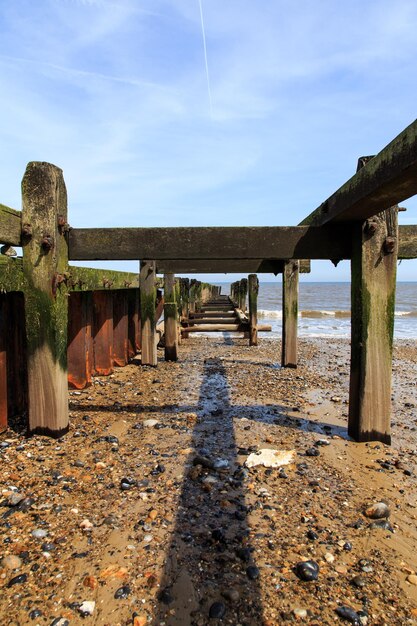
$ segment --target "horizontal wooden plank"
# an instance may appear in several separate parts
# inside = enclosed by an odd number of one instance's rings
[[[199,332],[248,332],[249,330],[249,323],[245,324],[225,325],[219,324],[200,326],[193,326],[186,328],[181,329],[182,333],[185,334]],[[259,332],[270,332],[273,328],[269,325],[264,324],[256,326]]]
[[[116,289],[139,288],[139,274],[128,272],[117,271],[74,266],[70,266],[67,278],[68,285],[71,291],[96,291],[106,289],[114,290]]]
[[[225,260],[212,260],[208,261],[202,260],[169,260],[157,261],[157,273],[191,274],[218,273],[237,273],[243,276],[252,273],[272,273],[276,275],[282,273],[284,262],[280,261],[256,259],[229,259]],[[310,260],[300,260],[300,273],[311,273],[311,264]]]
[[[371,159],[352,177],[315,210],[302,221],[302,226],[307,224],[316,226],[338,221],[354,221],[363,220],[403,201],[417,193],[417,119],[375,156]]]
[[[25,290],[26,285],[26,281],[23,270],[22,258],[18,257],[17,258],[4,256],[0,256],[0,291],[10,292],[15,291],[20,292]]]
[[[21,212],[1,204],[0,205],[0,243],[19,246],[21,241]]]
[[[262,258],[275,260],[296,259],[340,259],[351,258],[351,240],[349,229],[344,225],[332,225],[319,228],[302,226],[284,227],[188,227],[166,228],[136,228],[72,229],[69,234],[69,254],[71,260],[123,260],[136,259],[181,260],[258,259]]]

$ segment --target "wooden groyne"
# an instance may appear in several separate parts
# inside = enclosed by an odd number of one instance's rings
[[[417,258],[417,226],[398,226],[399,203],[417,193],[417,122],[413,123],[374,157],[360,157],[357,173],[297,226],[256,227],[162,228],[70,228],[67,210],[67,192],[61,169],[45,162],[29,162],[22,183],[22,212],[0,205],[0,242],[4,256],[0,268],[0,356],[0,419],[5,422],[5,410],[28,410],[29,432],[59,435],[68,429],[68,379],[73,387],[88,384],[93,374],[109,374],[114,366],[123,366],[140,347],[143,365],[157,365],[156,341],[158,319],[164,310],[167,330],[165,357],[174,361],[178,356],[177,343],[198,326],[194,317],[204,302],[217,298],[216,288],[188,279],[176,280],[174,276],[183,273],[237,272],[241,274],[282,273],[283,304],[282,365],[294,368],[297,364],[298,275],[311,259],[350,260],[352,280],[352,314],[349,433],[359,441],[375,439],[390,443],[392,345],[397,259]],[[257,278],[242,279],[230,295],[240,326],[246,325],[252,346],[257,342],[256,304]],[[140,276],[73,268],[69,260],[140,260]],[[165,274],[166,301],[157,298],[157,272]],[[12,246],[23,246],[23,260],[9,258]],[[181,318],[194,321],[180,332]],[[250,312],[246,317],[247,294]]]

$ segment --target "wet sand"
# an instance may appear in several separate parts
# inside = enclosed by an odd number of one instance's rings
[[[240,338],[194,336],[181,344],[179,363],[165,363],[160,350],[158,368],[141,368],[136,362],[106,378],[96,378],[91,388],[70,394],[71,431],[58,442],[42,437],[25,439],[17,422],[0,440],[2,502],[0,508],[0,623],[11,625],[93,624],[102,625],[276,625],[289,622],[321,625],[350,623],[337,613],[344,605],[351,623],[386,625],[417,624],[417,494],[416,483],[417,373],[416,342],[398,341],[394,350],[393,445],[358,444],[347,439],[347,416],[349,344],[342,340],[302,340],[298,370],[279,368],[280,343],[266,339],[252,349]],[[294,462],[284,468],[244,467],[249,454],[265,448],[295,452]],[[382,501],[389,505],[390,515],[379,528],[364,512],[369,505]],[[305,582],[296,573],[297,563],[313,560],[319,567],[318,579]]]

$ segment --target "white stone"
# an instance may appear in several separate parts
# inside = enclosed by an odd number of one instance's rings
[[[255,453],[250,454],[246,460],[245,465],[249,468],[256,466],[263,465],[264,467],[273,468],[279,467],[290,464],[294,461],[295,450],[285,451],[287,450],[262,449]]]
[[[95,601],[83,601],[79,607],[79,612],[83,615],[92,615],[94,611],[95,607]]]
[[[159,422],[158,420],[154,419],[148,419],[143,421],[143,427],[148,428],[150,428],[156,426]]]

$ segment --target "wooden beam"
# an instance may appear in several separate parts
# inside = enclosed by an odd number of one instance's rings
[[[299,278],[298,261],[291,260],[285,264],[282,283],[282,344],[281,363],[282,367],[297,367],[297,348],[298,314],[298,298]]]
[[[94,291],[104,289],[116,290],[125,289],[138,288],[139,284],[139,273],[117,271],[75,266],[69,266],[68,273],[65,278],[67,282],[68,286],[71,291]]]
[[[312,213],[300,223],[317,226],[336,221],[355,221],[364,220],[409,198],[417,193],[417,119],[411,124],[374,157],[367,161],[365,166],[360,168],[357,173],[344,184]]]
[[[255,259],[200,260],[196,260],[161,260],[157,261],[157,272],[160,273],[170,272],[178,274],[183,274],[228,273],[247,274],[252,272],[259,273],[270,273],[277,274],[282,272],[283,261]]]
[[[417,258],[417,225],[400,225],[399,228],[399,236],[398,259],[413,259]]]
[[[62,171],[54,165],[43,162],[30,162],[27,167],[22,183],[22,196],[23,202],[22,221],[31,225],[32,236],[23,243],[23,269],[28,287],[25,291],[25,307],[28,354],[29,414],[29,429],[30,433],[47,434],[58,437],[68,431],[67,355],[68,294],[64,284],[58,282],[57,277],[68,271],[68,250],[65,234],[60,225],[61,220],[67,222],[67,195]]]
[[[21,242],[22,216],[22,213],[4,205],[0,204],[0,244],[6,244],[20,246]]]
[[[181,260],[258,259],[263,258],[275,260],[300,259],[346,259],[351,257],[351,241],[348,225],[332,225],[327,227],[317,228],[304,226],[282,227],[197,227],[151,228],[72,229],[69,234],[70,256],[72,260],[119,260],[138,259]]]

